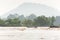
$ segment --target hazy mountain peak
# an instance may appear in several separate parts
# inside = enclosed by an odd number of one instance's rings
[[[20,15],[24,14],[24,16],[27,16],[33,13],[36,15],[41,16],[39,15],[51,16],[56,16],[56,13],[58,16],[60,12],[59,12],[55,9],[45,5],[37,3],[24,3],[22,4],[16,8],[8,12],[8,14],[12,13],[12,14],[16,13]]]

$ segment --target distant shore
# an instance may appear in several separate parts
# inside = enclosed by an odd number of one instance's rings
[[[25,27],[0,27],[0,30],[17,30],[21,31],[28,30],[60,30],[60,28],[56,28],[44,27],[36,27],[38,28],[30,27],[31,28]]]

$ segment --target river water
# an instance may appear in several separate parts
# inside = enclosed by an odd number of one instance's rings
[[[40,30],[36,29],[32,30],[33,29],[27,29],[23,31],[17,30],[13,29],[15,30],[2,29],[0,29],[0,40],[60,40],[60,30]]]

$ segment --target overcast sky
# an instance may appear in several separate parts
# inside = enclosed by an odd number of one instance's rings
[[[15,8],[21,4],[25,2],[27,2],[38,3],[46,5],[54,8],[59,10],[60,12],[60,0],[0,0],[0,16],[4,15],[5,13]]]

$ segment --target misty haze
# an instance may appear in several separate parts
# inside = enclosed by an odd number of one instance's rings
[[[60,40],[60,4],[59,6],[60,2],[59,0],[0,0],[0,40]]]

